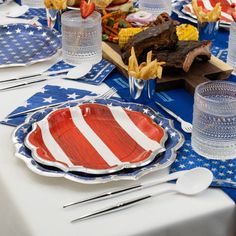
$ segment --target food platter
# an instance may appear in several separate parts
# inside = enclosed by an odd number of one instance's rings
[[[149,164],[158,155],[164,151],[164,144],[167,138],[167,135],[163,128],[153,122],[151,118],[144,114],[139,112],[127,110],[118,106],[114,107],[98,104],[85,104],[75,107],[59,109],[50,113],[43,119],[33,124],[32,130],[27,136],[25,140],[25,144],[32,152],[33,158],[40,163],[45,165],[57,167],[65,172],[72,171],[94,174],[102,174],[113,173],[123,169],[140,167]]]
[[[10,67],[17,66],[24,66],[35,63],[51,59],[52,56],[56,54],[61,47],[61,37],[59,33],[46,27],[40,26],[36,26],[28,24],[10,24],[0,26],[0,39],[1,43],[0,54],[0,68]]]
[[[229,77],[233,70],[232,67],[216,57],[211,54],[211,59],[207,62],[195,61],[188,72],[172,70],[170,68],[165,74],[165,70],[161,80],[157,80],[156,90],[161,91],[170,89],[183,88],[190,92],[192,94],[194,94],[195,89],[198,84],[208,81],[212,78],[213,79],[225,80]],[[103,57],[115,65],[116,65],[119,70],[122,74],[128,78],[128,68],[122,60],[120,50],[117,44],[107,42],[103,42],[102,46],[103,48]]]
[[[32,129],[32,125],[36,122],[41,120],[54,110],[51,108],[35,113],[27,119],[25,123],[18,127],[16,129],[13,134],[13,139],[16,149],[16,156],[24,161],[29,169],[38,174],[51,177],[63,177],[72,181],[88,184],[103,183],[118,180],[132,180],[140,178],[142,176],[152,172],[160,170],[169,166],[173,163],[176,157],[176,152],[182,145],[184,141],[183,135],[175,129],[171,120],[165,118],[150,108],[141,104],[129,103],[123,103],[119,101],[110,99],[102,100],[104,99],[99,99],[89,102],[91,103],[95,103],[117,107],[116,106],[130,110],[140,112],[149,116],[152,120],[166,131],[168,138],[165,144],[165,152],[156,158],[147,165],[135,168],[131,168],[108,174],[91,174],[75,171],[65,171],[58,168],[42,164],[36,161],[32,156],[30,149],[27,148],[25,144],[25,138]],[[70,103],[69,107],[77,106],[77,103]]]

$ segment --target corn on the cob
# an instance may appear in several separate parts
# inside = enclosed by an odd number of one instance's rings
[[[197,28],[189,24],[182,24],[176,27],[176,32],[179,40],[198,40],[199,36],[199,32],[198,32]]]
[[[118,36],[119,40],[119,44],[120,48],[122,48],[127,44],[128,40],[136,34],[144,30],[143,28],[122,28],[119,32]]]

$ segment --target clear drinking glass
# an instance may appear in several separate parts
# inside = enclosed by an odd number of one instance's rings
[[[156,83],[155,79],[151,79],[147,80],[137,79],[131,76],[129,78],[129,85],[130,95],[133,100],[134,101],[140,103],[146,103],[152,99],[155,93],[155,89]]]
[[[222,160],[234,158],[236,157],[236,83],[224,81],[212,81],[201,84],[196,88],[194,98],[193,126],[192,137],[192,146],[195,151],[199,154],[207,158],[212,159],[218,159]]]
[[[233,67],[234,71],[235,74],[236,72],[236,22],[232,22],[230,28],[229,42],[228,46],[228,50],[227,63]]]
[[[165,12],[167,12],[170,16],[172,8],[171,3],[172,5],[172,0],[139,0],[139,7],[140,9],[148,12],[153,14],[153,15],[157,16],[162,13]]]
[[[101,61],[102,57],[102,37],[101,16],[98,12],[94,11],[90,16],[85,19],[81,17],[80,11],[72,10],[62,14],[62,51],[63,59],[68,63],[73,65],[77,65],[83,62],[87,62],[95,64]]]

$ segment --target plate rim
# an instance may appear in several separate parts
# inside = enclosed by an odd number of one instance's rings
[[[34,145],[29,141],[30,135],[34,133],[35,132],[37,128],[37,124],[40,122],[46,121],[53,113],[67,109],[69,109],[66,107],[64,108],[59,108],[54,110],[50,112],[41,120],[36,122],[32,124],[32,129],[27,135],[25,138],[24,145],[25,143],[26,147],[30,149],[32,153],[32,157],[38,162],[44,165],[46,165],[59,168],[66,172],[73,171],[81,172],[89,174],[109,174],[126,169],[141,167],[142,167],[148,164],[153,161],[156,157],[156,156],[161,154],[165,150],[164,145],[168,137],[167,132],[159,125],[152,121],[153,125],[153,126],[157,126],[162,130],[163,134],[163,135],[159,143],[160,147],[152,152],[145,160],[134,163],[127,163],[125,162],[121,164],[116,167],[112,167],[107,169],[101,169],[99,170],[87,168],[79,165],[77,166],[67,167],[57,161],[53,162],[54,161],[48,161],[42,158],[37,152],[38,147]],[[78,104],[77,108],[78,107],[82,105],[91,105],[91,103],[85,103],[83,104]],[[98,104],[99,106],[108,107],[110,106],[103,104]],[[145,114],[138,112],[139,113],[146,117],[151,118]],[[138,111],[129,111],[132,112],[136,112]],[[125,108],[121,107],[121,108],[125,110]],[[151,123],[150,121],[148,122]]]

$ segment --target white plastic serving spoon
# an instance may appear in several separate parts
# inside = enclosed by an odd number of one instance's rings
[[[67,78],[72,79],[79,79],[86,75],[92,68],[93,65],[90,63],[85,62],[87,63],[82,63],[79,65],[69,70],[67,74]]]
[[[25,5],[21,6],[18,6],[13,8],[8,11],[10,12],[7,12],[6,16],[9,17],[14,18],[19,17],[25,14],[29,9],[29,7]]]
[[[199,193],[205,190],[209,187],[212,182],[213,178],[213,175],[211,171],[205,168],[200,168],[200,167],[189,171],[182,175],[177,179],[176,184],[171,185],[169,186],[165,189],[155,193],[151,195],[145,195],[137,198],[133,198],[127,201],[121,202],[117,204],[113,205],[89,214],[80,217],[71,221],[72,223],[78,221],[105,214],[123,209],[127,207],[129,207],[137,203],[163,193],[171,191],[186,195],[194,195]]]

